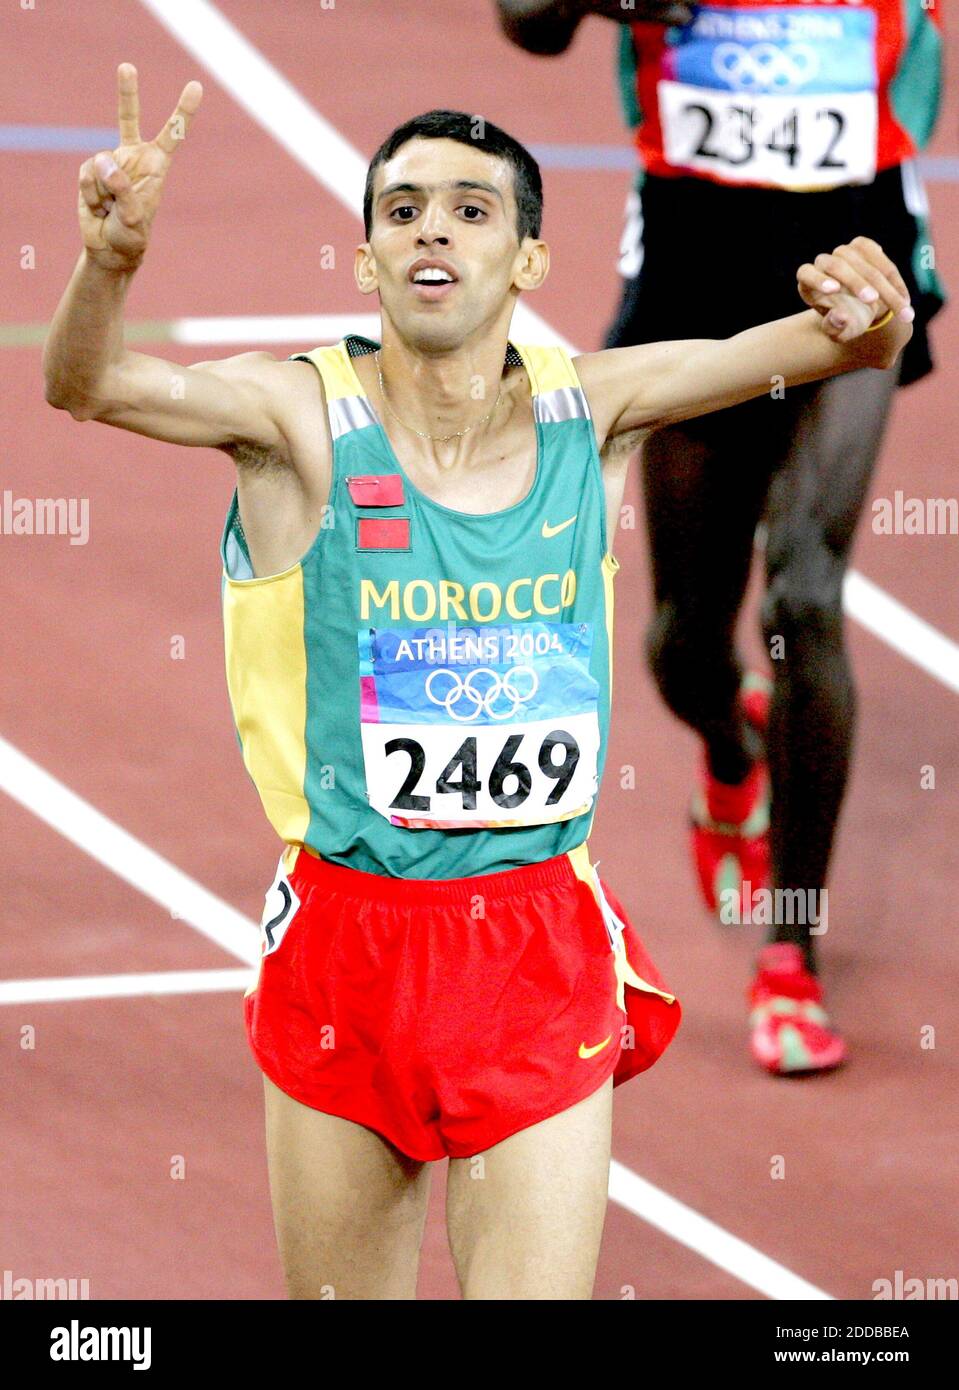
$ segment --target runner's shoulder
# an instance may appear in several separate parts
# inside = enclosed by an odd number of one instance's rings
[[[598,441],[602,447],[628,404],[641,393],[646,374],[667,360],[676,351],[669,344],[647,343],[628,347],[607,348],[573,357],[572,363],[588,403]]]
[[[610,356],[615,350],[606,349],[577,355],[571,358],[572,365],[587,402],[600,448],[606,439],[616,413],[612,407],[610,390],[614,361]]]
[[[281,358],[266,350],[256,350],[193,364],[193,370],[202,370],[247,392],[252,391],[278,427],[286,443],[284,449],[263,451],[246,449],[235,461],[257,464],[289,462],[296,467],[299,459],[308,461],[311,471],[330,451],[327,431],[322,427],[326,412],[326,401],[322,378],[310,362]]]
[[[222,358],[208,360],[192,364],[194,370],[202,370],[228,381],[254,386],[279,397],[288,395],[296,396],[311,388],[315,395],[318,381],[322,391],[322,381],[310,363],[283,358],[264,350],[254,350]]]

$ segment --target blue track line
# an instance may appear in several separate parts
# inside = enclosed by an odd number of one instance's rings
[[[19,125],[0,125],[0,151],[31,152],[83,152],[90,154],[102,149],[114,149],[119,143],[118,130],[109,127]]]
[[[541,143],[529,145],[530,151],[544,169],[568,171],[632,171],[635,167],[635,154],[629,145],[598,145],[567,143]],[[918,161],[919,170],[923,177],[931,182],[959,182],[959,156],[921,156]]]
[[[118,132],[112,127],[22,125],[0,125],[0,152],[56,152],[92,153],[100,149],[114,149],[119,142]],[[587,172],[632,171],[635,167],[635,155],[629,144],[582,144],[565,142],[531,144],[529,149],[544,169]],[[959,182],[959,155],[921,156],[917,164],[923,177],[932,182]]]

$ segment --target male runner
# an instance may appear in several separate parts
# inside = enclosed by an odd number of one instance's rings
[[[931,134],[940,90],[941,10],[935,0],[735,0],[684,7],[650,0],[497,0],[504,27],[514,41],[535,54],[561,53],[588,12],[620,21],[620,84],[628,120],[635,129],[640,165],[622,246],[623,300],[606,346],[731,334],[761,319],[789,312],[795,265],[867,228],[902,269],[916,311],[915,331],[897,372],[851,374],[658,430],[642,444],[655,607],[646,647],[655,680],[668,707],[702,736],[703,758],[691,815],[691,848],[704,901],[724,921],[765,921],[769,932],[749,993],[752,1055],[773,1074],[828,1070],[845,1060],[845,1042],[825,1014],[812,933],[829,925],[823,891],[850,760],[855,695],[843,640],[841,594],[854,531],[867,494],[894,388],[918,379],[931,369],[925,325],[942,304],[925,222],[925,196],[911,159]],[[766,676],[744,675],[735,648],[736,621],[746,591],[757,524],[766,515],[765,586],[762,625],[774,672],[771,704]],[[747,259],[748,274],[716,274]]]
[[[891,369],[911,333],[909,300],[897,269],[870,239],[798,273],[807,310],[725,340],[654,345],[582,356],[512,344],[508,328],[518,295],[541,285],[548,271],[539,170],[527,151],[498,128],[458,112],[429,112],[394,131],[370,163],[357,287],[380,298],[381,344],[355,336],[282,363],[262,351],[184,368],[123,347],[122,300],[145,251],[176,140],[200,102],[199,84],[187,84],[174,117],[152,143],[139,136],[135,68],[119,67],[121,146],[82,165],[79,208],[84,250],[54,320],[44,353],[47,400],[71,413],[168,441],[224,449],[237,463],[237,487],[223,542],[227,678],[246,765],[285,848],[264,915],[261,972],[245,1003],[250,1043],[265,1076],[269,1165],[277,1232],[289,1290],[297,1298],[413,1298],[432,1159],[450,1156],[447,1229],[465,1298],[589,1298],[607,1201],[612,1086],[652,1064],[672,1039],[680,1013],[616,900],[596,877],[586,844],[604,758],[609,709],[613,560],[609,545],[623,490],[623,461],[601,473],[599,449],[609,438],[763,394],[777,373],[794,383],[866,366]]]

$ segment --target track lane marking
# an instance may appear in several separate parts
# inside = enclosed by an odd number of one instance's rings
[[[849,570],[844,579],[843,602],[845,610],[853,616],[862,627],[954,692],[959,694],[959,645],[917,615],[858,571]]]
[[[203,345],[234,343],[271,343],[290,344],[308,342],[337,342],[349,331],[368,337],[379,331],[380,321],[378,314],[307,314],[299,315],[215,316],[182,318],[172,322],[172,340],[182,344]]]
[[[255,970],[250,968],[208,969],[133,973],[112,975],[54,977],[0,981],[0,1006],[6,1005],[97,1000],[247,990],[255,977]]]
[[[114,874],[249,966],[259,961],[260,950],[258,926],[115,823],[18,750],[0,736],[0,789]]]
[[[833,1300],[832,1296],[799,1276],[613,1159],[610,1166],[609,1194],[612,1200],[721,1269],[774,1300]]]

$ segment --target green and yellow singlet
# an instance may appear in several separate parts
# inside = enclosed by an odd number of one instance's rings
[[[361,871],[408,878],[450,879],[503,871],[572,851],[587,839],[605,758],[610,703],[613,558],[607,547],[604,489],[589,407],[567,352],[557,348],[508,346],[507,365],[524,365],[531,383],[538,451],[535,481],[524,500],[499,512],[472,516],[430,500],[406,477],[350,361],[378,345],[353,335],[337,345],[296,356],[313,364],[323,379],[333,442],[332,482],[328,510],[311,548],[296,565],[278,575],[254,577],[234,494],[221,543],[227,684],[243,757],[272,825],[284,842]]]

